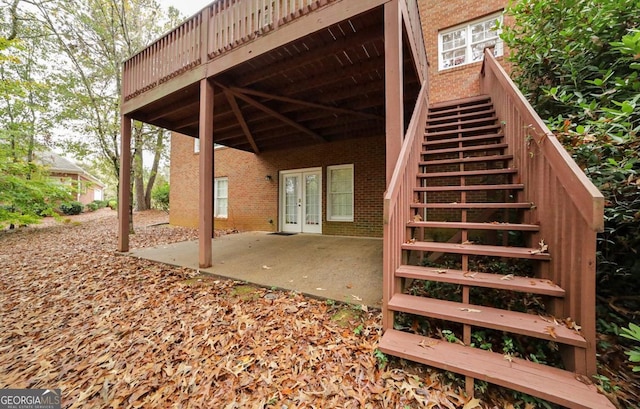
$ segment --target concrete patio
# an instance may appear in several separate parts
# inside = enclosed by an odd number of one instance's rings
[[[218,276],[247,282],[267,287],[275,287],[299,292],[313,296],[381,308],[382,290],[382,239],[298,234],[287,236],[273,234],[266,232],[246,232],[218,237],[212,241],[213,267],[204,269],[198,268],[198,241],[192,241],[154,247],[130,250],[129,255],[136,257],[177,266],[190,268]]]

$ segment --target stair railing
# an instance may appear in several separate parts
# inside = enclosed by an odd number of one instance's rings
[[[400,284],[394,277],[396,271],[401,264],[402,258],[401,246],[407,239],[407,222],[410,218],[410,208],[414,195],[413,190],[416,184],[428,110],[428,83],[424,80],[408,127],[406,132],[401,150],[384,198],[383,229],[383,326],[385,330],[393,327],[393,314],[386,306]]]
[[[518,169],[521,181],[526,186],[519,201],[531,202],[533,207],[525,223],[540,224],[540,231],[534,237],[533,247],[544,241],[552,258],[548,271],[541,271],[541,276],[550,280],[565,289],[566,294],[564,302],[553,305],[551,313],[560,320],[569,318],[582,328],[580,332],[587,342],[587,350],[575,348],[562,352],[567,369],[590,376],[596,374],[595,287],[596,257],[596,235],[603,230],[603,213],[604,199],[602,195],[561,145],[497,61],[490,49],[485,49],[480,84],[481,92],[491,96],[498,117],[502,124],[505,140],[508,144],[508,152],[514,155],[514,167]]]

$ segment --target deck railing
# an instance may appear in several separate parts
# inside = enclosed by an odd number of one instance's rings
[[[404,0],[404,9],[406,10],[405,23],[407,26],[407,30],[415,45],[414,51],[418,73],[422,77],[421,80],[427,80],[428,64],[428,60],[421,21],[418,4],[418,0]]]
[[[217,0],[137,54],[124,63],[123,88],[123,96],[126,101],[224,52],[228,51],[276,28],[311,12],[316,9],[337,0]]]
[[[588,347],[569,356],[565,353],[565,360],[574,371],[591,375],[596,374],[595,329],[595,302],[596,234],[603,230],[603,196],[572,159],[517,88],[489,50],[485,50],[481,81],[481,92],[491,96],[498,118],[502,122],[509,153],[514,154],[514,167],[518,169],[521,181],[526,186],[520,201],[531,202],[534,207],[525,223],[540,223],[540,231],[536,236],[534,246],[544,239],[552,259],[549,271],[542,271],[543,275],[566,290],[564,307],[551,312],[557,317],[564,319],[569,317],[582,327],[581,334],[586,338]]]
[[[413,200],[420,160],[428,110],[428,81],[423,81],[413,114],[405,135],[402,147],[393,173],[384,197],[383,230],[383,298],[383,325],[385,329],[393,328],[393,316],[387,308],[389,300],[396,291],[399,282],[394,278],[395,272],[402,263],[402,252],[401,247],[408,237],[406,224],[410,219],[410,206]]]

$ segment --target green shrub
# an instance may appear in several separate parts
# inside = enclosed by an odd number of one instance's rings
[[[169,210],[169,198],[170,188],[169,184],[165,182],[156,186],[152,192],[153,208],[154,207],[164,210]]]
[[[117,210],[118,204],[116,200],[114,199],[107,201],[107,203],[108,207],[112,210]]]
[[[75,201],[71,201],[73,202],[68,202],[60,204],[60,210],[66,215],[77,215],[81,213],[83,209],[83,207],[82,203]]]
[[[99,204],[94,201],[95,202],[88,203],[86,206],[86,208],[87,210],[92,212],[97,210],[100,208]]]
[[[637,0],[569,0],[561,2],[546,0],[523,0],[512,2],[508,12],[515,17],[515,24],[504,28],[502,37],[512,53],[508,59],[514,63],[513,78],[557,137],[605,197],[605,230],[598,237],[598,291],[600,295],[636,295],[640,289],[640,259],[634,256],[640,246],[640,130],[640,27],[640,11]]]
[[[632,340],[640,343],[640,326],[630,323],[628,328],[621,328],[621,336]],[[632,350],[625,352],[629,357],[629,361],[635,363],[640,363],[640,345],[636,345]],[[640,365],[633,365],[633,372],[640,372]]]

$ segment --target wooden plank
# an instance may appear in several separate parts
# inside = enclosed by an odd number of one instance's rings
[[[485,94],[486,95],[481,95],[468,97],[452,100],[437,102],[430,105],[429,109],[431,110],[444,108],[449,107],[454,107],[468,105],[476,104],[484,101],[488,101],[490,98],[490,96]]]
[[[546,295],[561,298],[565,296],[565,290],[549,280],[536,278],[515,276],[510,276],[505,279],[506,275],[447,269],[443,269],[432,267],[426,267],[406,265],[402,265],[396,270],[396,275],[400,277],[420,280],[424,280],[449,283],[476,287],[491,288],[537,294]]]
[[[414,191],[419,192],[433,192],[456,191],[472,191],[495,190],[519,190],[524,189],[524,184],[501,184],[499,185],[475,185],[453,186],[438,186],[418,187],[414,188]]]
[[[557,404],[576,409],[615,409],[614,405],[603,395],[599,394],[595,385],[582,383],[574,373],[538,364],[518,358],[507,360],[500,354],[424,337],[395,330],[386,330],[380,341],[379,349],[384,353],[462,374],[539,397]]]
[[[434,155],[446,153],[463,152],[477,151],[496,150],[502,150],[508,147],[508,144],[504,143],[499,144],[485,144],[462,147],[449,148],[429,150],[423,150],[421,153],[424,155]],[[464,140],[459,140],[460,143]]]
[[[509,168],[500,168],[498,169],[486,169],[467,171],[440,172],[420,173],[416,174],[418,178],[434,178],[457,177],[482,176],[489,175],[512,175],[518,173],[517,169]]]
[[[418,241],[411,243],[405,243],[401,245],[403,250],[450,253],[457,254],[478,255],[529,259],[542,260],[550,260],[551,256],[547,253],[536,253],[537,249],[522,247],[499,246],[468,244],[445,243],[439,242],[423,242]]]
[[[493,155],[491,156],[482,156],[451,159],[436,160],[426,161],[422,161],[418,164],[427,166],[430,165],[455,164],[460,163],[488,162],[503,161],[513,160],[513,155]]]
[[[525,224],[490,222],[479,223],[467,222],[451,222],[429,221],[421,221],[417,222],[413,221],[406,224],[410,227],[412,227],[455,229],[478,230],[518,231],[529,231],[534,232],[539,230],[540,226],[535,224]]]
[[[557,325],[537,315],[499,309],[471,304],[455,302],[402,294],[396,294],[388,301],[388,308],[397,311],[476,326],[514,333],[582,348],[585,348],[587,344],[585,340],[580,334],[561,325]]]
[[[448,128],[458,126],[458,129],[464,130],[463,126],[466,125],[481,123],[492,121],[493,122],[497,120],[497,116],[484,116],[477,118],[460,120],[463,119],[459,116],[453,116],[459,120],[455,121],[448,121],[444,123],[432,124],[432,122],[439,122],[439,118],[437,121],[433,118],[431,118],[425,128],[427,131],[434,130],[440,128],[446,127]],[[478,113],[475,113],[476,116],[482,114]]]
[[[513,203],[413,203],[409,206],[413,208],[440,209],[531,209],[535,205],[533,203],[521,202],[515,202]]]
[[[465,128],[453,130],[440,131],[434,132],[427,132],[426,134],[427,138],[435,136],[441,136],[462,133],[477,132],[482,131],[486,131],[499,130],[501,125],[492,125],[482,126],[470,128]]]
[[[434,117],[429,117],[427,123],[429,124],[433,122],[454,121],[454,120],[467,118],[472,117],[482,116],[486,117],[486,115],[491,114],[495,114],[495,110],[492,103],[482,104],[484,105],[475,106],[474,109],[465,110],[463,111],[467,113],[462,113],[458,110],[455,110],[456,113],[451,115]],[[441,112],[437,112],[438,114]]]

